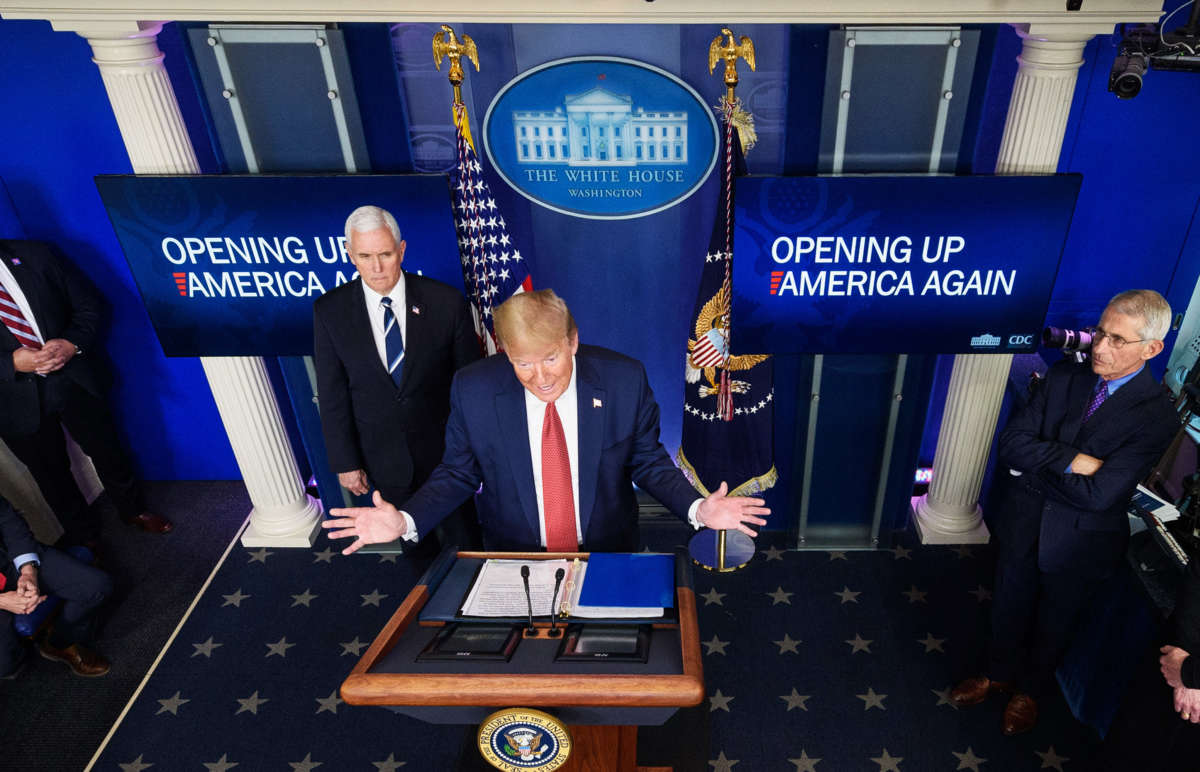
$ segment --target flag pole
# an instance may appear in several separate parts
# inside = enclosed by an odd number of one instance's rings
[[[739,79],[737,64],[743,58],[752,70],[756,69],[754,46],[748,35],[737,40],[730,28],[722,28],[720,35],[713,40],[709,48],[709,72],[713,73],[717,64],[723,61],[723,80],[726,87],[726,94],[720,106],[723,120],[724,167],[717,171],[724,175],[724,200],[720,202],[718,212],[724,214],[726,229],[724,248],[726,268],[723,289],[724,305],[718,313],[723,317],[719,326],[724,336],[724,360],[718,365],[719,381],[717,396],[718,413],[725,422],[733,419],[732,388],[727,367],[730,348],[729,333],[729,319],[732,290],[731,262],[732,242],[732,198],[733,194],[732,171],[733,155],[731,145],[734,140],[735,115],[739,112],[735,92]],[[754,541],[737,531],[732,549],[727,529],[718,529],[715,533],[715,561],[711,557],[710,536],[702,532],[693,538],[690,548],[694,562],[706,569],[721,572],[732,572],[744,567],[754,555]],[[736,565],[728,565],[732,553]]]

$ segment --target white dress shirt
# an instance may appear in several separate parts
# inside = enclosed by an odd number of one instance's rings
[[[41,332],[27,299],[8,266],[4,261],[0,259],[0,283],[12,298],[20,309],[26,320],[33,329],[35,335],[40,342],[44,343],[45,339]]]
[[[388,364],[386,349],[386,341],[384,333],[384,311],[381,301],[384,296],[375,291],[362,282],[366,306],[371,325],[371,329],[380,360],[386,371]],[[392,309],[401,333],[402,339],[407,342],[406,328],[405,287],[405,282],[403,273],[387,296],[392,300]]]

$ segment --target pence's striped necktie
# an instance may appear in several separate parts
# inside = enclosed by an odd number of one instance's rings
[[[392,309],[392,299],[384,296],[380,301],[383,308],[383,316],[385,347],[385,353],[388,371],[395,384],[398,388],[401,382],[403,360],[405,356],[403,338],[397,319]]]

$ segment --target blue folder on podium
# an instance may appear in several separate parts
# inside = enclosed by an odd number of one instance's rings
[[[674,604],[674,555],[646,553],[594,553],[588,558],[586,573],[579,600],[583,606],[651,607],[672,608]]]

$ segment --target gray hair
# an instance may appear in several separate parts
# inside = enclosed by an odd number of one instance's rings
[[[1145,289],[1134,289],[1119,293],[1109,301],[1108,309],[1131,317],[1140,317],[1144,320],[1137,333],[1144,340],[1162,340],[1168,332],[1171,324],[1171,309],[1164,297],[1156,291]]]
[[[556,343],[564,338],[573,338],[577,333],[576,323],[565,303],[552,289],[516,293],[493,310],[493,322],[496,335],[503,347],[509,347],[519,338],[542,344]]]
[[[354,232],[365,233],[384,227],[388,228],[398,245],[401,240],[401,234],[397,222],[391,213],[377,206],[366,205],[356,208],[348,217],[345,224],[345,237],[348,245]]]

